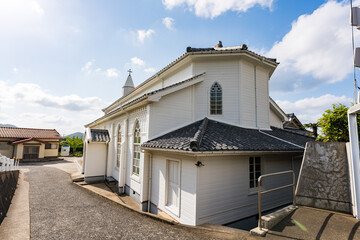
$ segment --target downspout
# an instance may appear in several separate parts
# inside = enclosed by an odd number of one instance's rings
[[[123,163],[123,167],[121,171],[122,171],[122,181],[123,179],[122,194],[126,193],[125,192],[126,178],[127,158],[128,142],[128,118],[126,118],[125,123],[125,140],[124,144],[125,148],[124,155]]]
[[[105,175],[104,176],[106,181],[107,175],[107,171],[108,161],[108,157],[109,145],[109,141],[104,142],[106,143],[106,151],[105,166]]]
[[[256,74],[256,66],[254,66],[254,79],[255,87],[254,85],[255,101],[255,116],[256,124],[256,128],[258,128],[258,111],[257,96],[257,84],[256,77],[257,79]]]
[[[151,208],[151,198],[152,182],[152,155],[153,154],[149,153],[149,168],[148,173],[149,171],[148,187],[148,212],[150,212]]]

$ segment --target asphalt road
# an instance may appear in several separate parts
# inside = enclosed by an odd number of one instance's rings
[[[30,211],[31,239],[110,239],[208,239],[208,237],[166,224],[134,212],[88,191],[72,183],[68,173],[58,168],[51,166],[58,164],[55,162],[51,164],[35,164],[24,166],[29,169],[25,176],[30,185]],[[73,162],[62,161],[61,164],[65,167]]]

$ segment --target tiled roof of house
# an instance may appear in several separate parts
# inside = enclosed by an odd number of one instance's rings
[[[152,140],[150,140],[142,144],[143,147],[148,148],[161,148],[196,152],[207,151],[303,151],[307,141],[314,141],[314,138],[293,133],[279,128],[271,127],[271,130],[264,130],[260,131],[255,129],[248,129],[235,126],[204,118],[204,119],[193,123],[189,125],[171,132]]]
[[[58,132],[54,129],[41,129],[25,128],[5,127],[0,127],[0,138],[18,138],[16,139],[25,138],[48,139],[62,139],[62,138]]]
[[[109,130],[103,129],[90,129],[91,133],[91,138],[93,142],[106,142],[110,141],[110,137],[108,131]]]
[[[220,47],[202,48],[197,48],[187,47],[186,52],[214,52],[212,53],[221,52],[228,52],[233,51],[231,52],[237,51],[241,51],[251,53],[259,57],[263,57],[263,56],[260,55],[253,52],[249,50],[246,44],[242,44],[244,45],[233,47]],[[264,57],[265,59],[266,59],[272,62],[277,63],[275,58],[270,58]]]

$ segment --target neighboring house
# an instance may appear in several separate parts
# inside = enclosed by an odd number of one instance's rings
[[[183,224],[197,225],[207,222],[224,224],[253,215],[257,213],[257,180],[259,175],[293,169],[298,174],[301,164],[305,143],[315,139],[283,129],[283,122],[288,121],[288,117],[269,96],[269,80],[278,64],[276,60],[263,57],[248,50],[246,45],[235,47],[194,48],[188,47],[186,53],[135,88],[130,73],[123,88],[123,96],[102,111],[105,115],[87,125],[84,137],[84,155],[83,168],[85,181],[94,181],[114,178],[118,181],[119,193],[125,192],[138,202],[142,210],[154,213],[164,212]],[[284,189],[264,196],[263,209],[270,209],[292,201],[291,189]],[[291,183],[291,176],[283,176],[265,181],[264,189]]]
[[[56,157],[58,154],[59,139],[63,139],[55,129],[39,129],[27,128],[5,127],[0,127],[0,154],[7,157],[11,158],[15,157],[24,161],[29,160],[34,160],[46,158],[51,157]]]

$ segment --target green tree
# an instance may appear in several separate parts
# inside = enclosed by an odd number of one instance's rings
[[[77,154],[76,153],[77,148],[82,147],[83,147],[83,143],[82,138],[78,137],[78,136],[76,137],[74,136],[71,138],[67,136],[67,137],[64,138],[66,139],[59,144],[62,146],[66,145],[71,146],[69,147],[73,149],[73,154]]]
[[[345,142],[349,141],[348,119],[347,116],[348,107],[342,104],[338,103],[337,104],[333,104],[332,108],[325,111],[322,116],[317,122],[321,132],[317,139],[326,142],[332,141],[335,142]],[[359,126],[359,120],[358,123]]]

